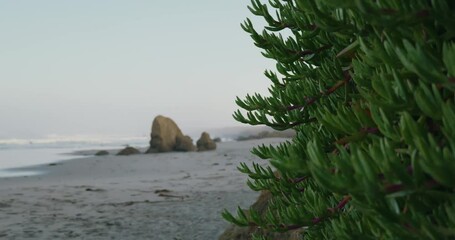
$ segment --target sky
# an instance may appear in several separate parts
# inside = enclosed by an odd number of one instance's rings
[[[266,93],[270,83],[263,74],[264,70],[273,68],[274,63],[264,58],[247,33],[241,29],[240,24],[247,17],[255,17],[247,10],[248,0],[181,0],[167,1],[145,0],[22,0],[14,1],[0,0],[0,139],[11,138],[34,138],[55,135],[124,135],[137,136],[148,135],[154,117],[159,114],[171,117],[179,125],[183,132],[192,132],[239,125],[231,116],[238,107],[234,103],[236,96],[244,96],[248,93]]]

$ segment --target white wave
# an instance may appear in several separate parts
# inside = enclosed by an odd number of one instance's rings
[[[135,144],[146,145],[149,141],[148,137],[144,136],[134,136],[112,135],[60,135],[52,134],[54,135],[49,135],[43,138],[32,138],[28,139],[20,138],[0,139],[0,148],[26,148],[55,147],[82,146],[93,145],[118,145]]]

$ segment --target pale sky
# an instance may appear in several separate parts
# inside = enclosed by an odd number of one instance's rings
[[[250,1],[242,0],[196,0],[192,1],[120,0],[0,0],[0,138],[14,138],[43,137],[51,134],[64,135],[84,134],[135,135],[148,135],[154,116],[161,114],[173,118],[184,132],[239,125],[230,117],[237,108],[234,97],[256,92],[266,93],[269,82],[263,74],[263,70],[272,68],[274,63],[262,57],[250,38],[239,26],[246,17],[253,17],[246,8]]]

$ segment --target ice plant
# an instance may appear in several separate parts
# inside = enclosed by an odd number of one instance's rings
[[[302,239],[455,239],[455,0],[376,0],[372,1],[352,0],[271,0],[267,3],[253,0],[249,9],[255,15],[263,18],[267,23],[263,31],[257,31],[248,18],[241,26],[250,35],[265,57],[276,60],[276,71],[266,71],[265,75],[271,82],[269,96],[249,95],[236,101],[245,112],[237,111],[233,116],[240,122],[255,125],[262,124],[281,130],[292,128],[297,132],[296,138],[277,146],[259,146],[252,150],[254,154],[270,161],[271,167],[241,165],[238,170],[249,175],[248,185],[254,190],[267,190],[274,194],[266,213],[238,211],[237,217],[224,211],[224,218],[240,226],[256,226],[273,231],[301,230]]]

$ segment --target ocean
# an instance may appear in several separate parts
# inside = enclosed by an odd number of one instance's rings
[[[0,139],[0,177],[15,177],[35,175],[44,173],[23,169],[36,165],[49,164],[62,161],[84,157],[72,154],[75,151],[99,149],[119,149],[128,145],[135,147],[144,147],[148,146],[149,137],[143,136],[136,137],[124,136],[69,136],[64,137],[58,136],[50,136],[50,137],[34,139]]]

